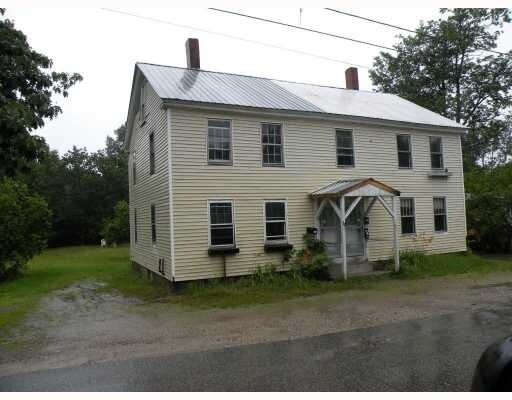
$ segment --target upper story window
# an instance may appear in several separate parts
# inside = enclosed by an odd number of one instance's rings
[[[286,205],[285,201],[265,201],[265,242],[282,241],[287,241],[286,212]]]
[[[155,244],[156,244],[157,239],[156,222],[156,209],[154,204],[152,204],[151,207],[150,211],[151,213],[150,217],[151,219],[151,231],[152,243]]]
[[[137,176],[136,159],[136,152],[134,152],[132,156],[132,184],[135,185],[137,180]]]
[[[336,143],[337,165],[340,166],[344,166],[353,167],[355,163],[354,162],[354,154],[353,131],[349,130],[336,129]]]
[[[232,160],[232,145],[231,120],[208,119],[208,162],[222,164],[230,164]]]
[[[282,129],[281,124],[265,123],[261,124],[262,136],[262,146],[263,166],[283,166],[284,164],[283,152]]]
[[[220,201],[209,201],[209,215],[210,247],[223,246],[235,246],[235,233],[233,219],[233,205],[232,201],[218,200]]]
[[[154,134],[152,131],[149,136],[149,165],[150,170],[149,172],[152,176],[155,172],[155,147]]]
[[[401,230],[402,234],[415,234],[415,215],[414,198],[400,198],[400,203],[401,225]]]
[[[412,168],[413,164],[412,160],[411,137],[410,135],[401,134],[396,136],[397,144],[398,164],[399,168]]]
[[[142,123],[145,120],[146,116],[146,81],[141,84],[140,92],[140,96],[139,101],[140,101],[139,108],[139,119]]]
[[[434,228],[435,232],[447,232],[447,218],[446,201],[446,197],[434,197],[433,200],[434,224]]]
[[[435,137],[431,136],[429,137],[430,147],[431,169],[443,169],[444,167],[443,155],[442,146],[442,137]]]

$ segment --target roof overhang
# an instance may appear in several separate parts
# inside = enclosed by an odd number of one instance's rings
[[[335,198],[343,196],[365,197],[388,196],[400,196],[400,191],[389,186],[372,178],[366,178],[364,179],[340,180],[328,184],[310,193],[311,198],[319,198],[328,197]]]
[[[420,130],[461,134],[467,133],[467,128],[463,127],[454,127],[435,125],[431,125],[401,121],[381,119],[348,115],[288,110],[272,109],[255,107],[231,105],[214,103],[171,99],[162,99],[164,108],[170,107],[225,112],[235,112],[243,114],[249,114],[261,116],[292,118],[302,118],[311,120],[334,121],[339,121],[377,126],[386,126],[405,129],[412,128]]]

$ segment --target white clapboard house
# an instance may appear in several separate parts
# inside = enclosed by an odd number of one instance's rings
[[[303,247],[303,234],[309,229],[325,242],[336,276],[346,277],[377,260],[396,258],[399,250],[414,249],[430,253],[466,251],[466,231],[461,140],[466,128],[453,121],[394,95],[358,90],[357,69],[346,70],[346,89],[210,71],[200,70],[198,41],[190,38],[186,44],[188,68],[140,63],[135,65],[127,123],[126,149],[129,153],[129,191],[130,195],[131,259],[134,264],[172,281],[181,281],[251,274],[258,265],[273,263],[286,267],[282,260],[289,249]]]

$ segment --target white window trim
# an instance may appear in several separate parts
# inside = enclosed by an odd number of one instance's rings
[[[216,116],[208,116],[206,119],[206,125],[205,132],[206,130],[205,145],[205,157],[207,165],[229,166],[233,166],[234,162],[234,123],[233,119],[229,118],[224,118]],[[209,157],[209,120],[230,121],[230,160],[210,160]]]
[[[141,122],[141,126],[145,122],[147,114],[147,109],[146,111],[147,105],[147,86],[146,88],[147,83],[144,79],[141,85],[139,100],[139,121]]]
[[[151,202],[150,207],[150,239],[153,247],[154,249],[157,245],[158,240],[157,229],[157,215],[156,204]],[[154,219],[154,225],[152,222],[152,209],[153,207],[155,211],[154,214],[155,218]],[[155,237],[153,241],[153,238],[153,224],[155,227]]]
[[[398,203],[399,207],[400,227],[400,231],[401,235],[406,237],[409,236],[416,236],[418,231],[417,226],[416,198],[413,196],[403,195],[402,197],[402,195],[398,197],[399,199]],[[401,204],[401,199],[412,199],[413,203],[413,207],[414,213],[413,212],[414,222],[414,232],[412,233],[402,233],[402,225]]]
[[[414,162],[413,141],[413,136],[412,134],[404,133],[400,133],[395,135],[396,160],[398,168],[398,169],[403,170],[413,170],[414,168]],[[410,167],[401,167],[399,163],[399,159],[398,154],[399,154],[398,145],[398,136],[409,136],[410,140],[409,141],[410,156],[411,164],[410,162]]]
[[[232,199],[218,198],[220,199],[213,198],[215,199],[207,199],[207,215],[208,237],[208,248],[220,249],[225,248],[236,248],[237,234],[236,228],[235,211],[235,204]],[[231,205],[232,218],[233,234],[233,243],[228,245],[211,245],[211,230],[210,207],[210,203],[230,203]],[[221,225],[226,225],[225,223]]]
[[[342,128],[336,127],[338,128],[334,128],[334,138],[335,158],[335,162],[337,167],[340,168],[355,168],[356,166],[356,155],[355,136],[354,129],[350,128]],[[353,165],[339,165],[338,162],[338,156],[337,149],[338,151],[337,140],[337,131],[350,131],[352,135],[352,142],[353,148],[352,146],[353,156]]]
[[[288,210],[287,199],[279,198],[281,199],[265,199],[263,202],[263,236],[265,244],[280,244],[289,243],[288,220]],[[280,202],[285,204],[285,231],[286,239],[276,240],[268,240],[266,233],[266,203]]]
[[[447,195],[434,195],[432,198],[432,218],[433,230],[434,234],[443,235],[448,233],[449,232],[448,213],[448,208]],[[436,231],[435,228],[435,222],[434,203],[433,205],[435,197],[436,198],[444,198],[445,209],[446,229],[447,230],[441,231]]]
[[[151,130],[148,134],[148,151],[149,157],[148,161],[149,175],[150,176],[156,175],[157,168],[156,167],[156,145],[155,132]],[[151,163],[152,165],[151,158],[151,136],[153,139],[153,172],[151,172]]]
[[[137,172],[137,161],[136,152],[135,150],[132,154],[132,158],[131,175],[131,183],[134,188],[137,184],[138,179]]]
[[[445,169],[444,154],[443,138],[442,136],[434,135],[430,135],[429,138],[429,149],[430,167],[431,169],[436,171]],[[441,154],[442,166],[439,168],[434,168],[432,165],[432,157],[431,159],[432,154],[433,154],[430,147],[430,139],[433,138],[439,138],[440,140],[440,153],[434,153],[435,154]]]
[[[277,121],[261,121],[259,126],[260,132],[260,137],[261,159],[261,166],[264,168],[270,168],[274,167],[281,168],[286,168],[286,161],[285,150],[286,146],[285,133],[285,123],[281,121],[275,122]],[[281,147],[282,153],[281,155],[282,159],[282,163],[278,164],[264,164],[263,147],[263,124],[281,125]]]

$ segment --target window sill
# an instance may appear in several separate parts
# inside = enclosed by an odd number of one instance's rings
[[[219,166],[232,166],[233,164],[233,162],[231,161],[219,161],[209,160],[207,161],[208,165]]]
[[[288,251],[293,249],[293,245],[286,242],[276,243],[271,243],[267,242],[266,244],[265,242],[264,248],[265,252],[273,252]]]
[[[239,253],[240,249],[236,247],[232,246],[227,246],[225,247],[210,247],[208,250],[208,254],[211,256],[216,255],[235,254]]]
[[[432,178],[436,178],[437,177],[442,178],[446,178],[452,175],[452,173],[446,170],[439,170],[433,169],[428,172],[428,176]]]
[[[355,165],[337,165],[337,168],[344,168],[342,169],[351,168],[355,168]]]
[[[276,167],[279,168],[285,168],[285,164],[262,164],[263,167],[268,168]]]

